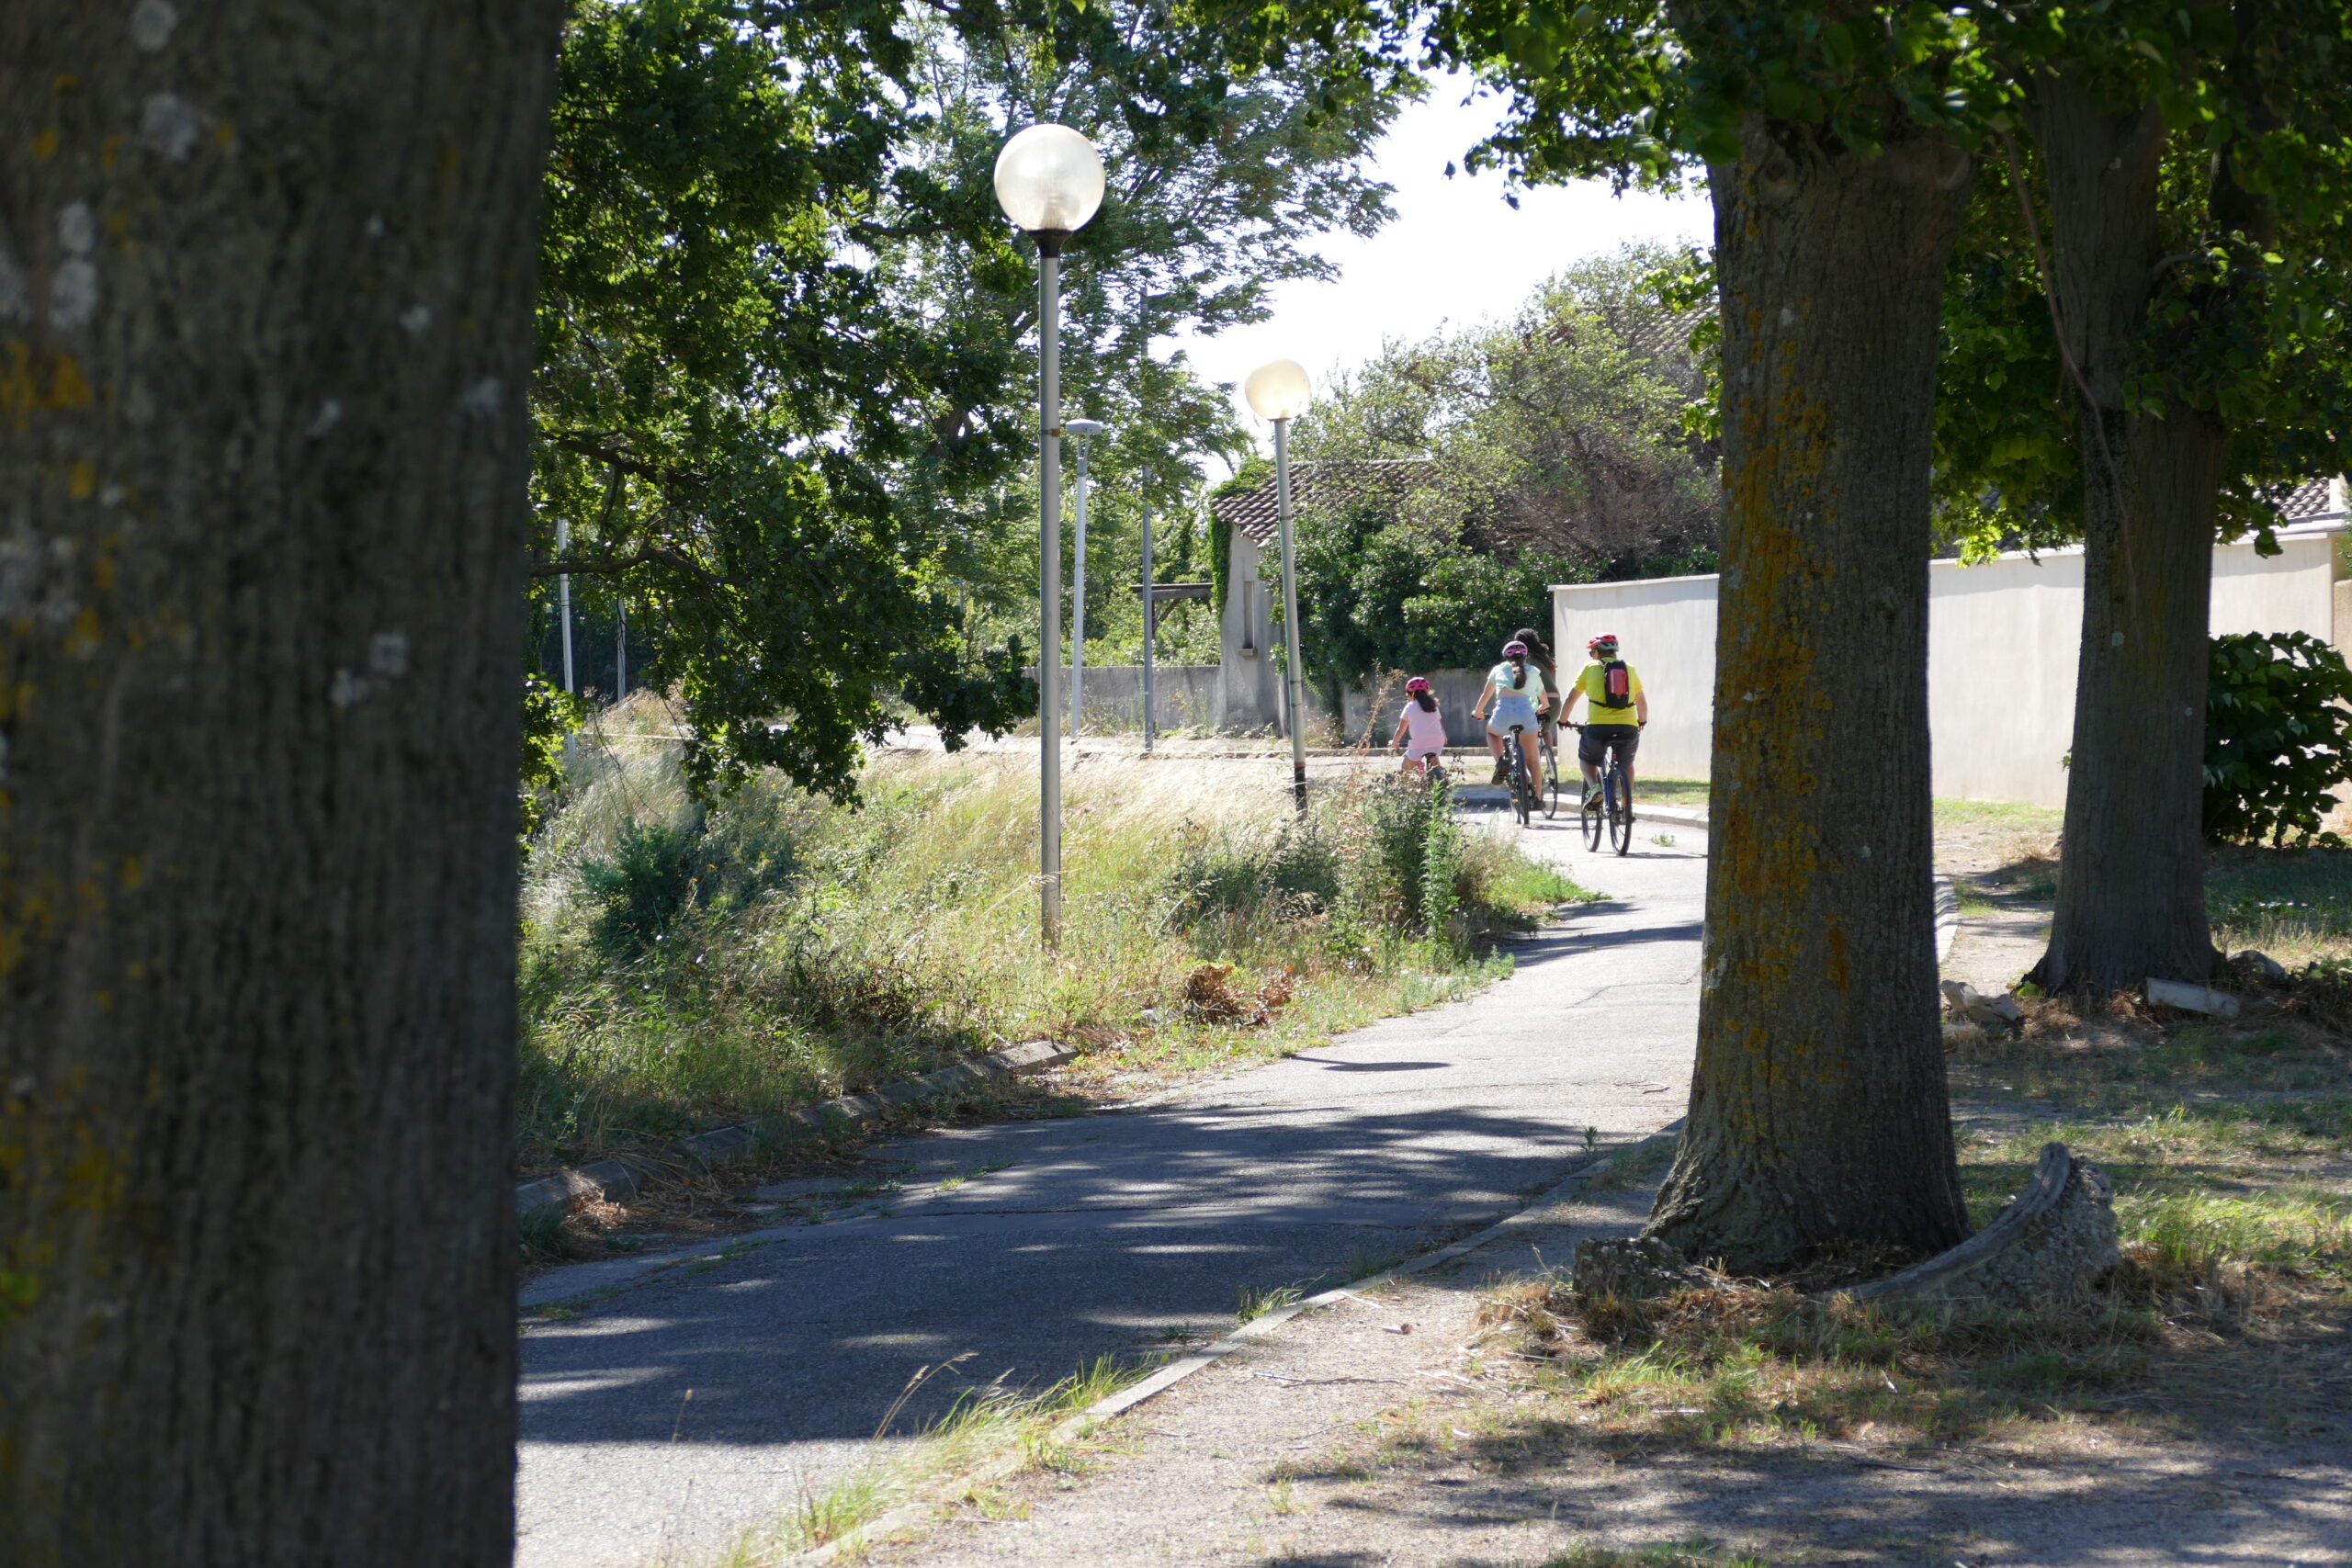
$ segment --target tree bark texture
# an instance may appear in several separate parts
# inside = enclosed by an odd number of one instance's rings
[[[2099,994],[2140,987],[2148,977],[2204,981],[2215,961],[2204,901],[2201,805],[2211,554],[2225,432],[2216,421],[2185,407],[2162,419],[2122,408],[2162,253],[2158,179],[2165,127],[2154,105],[2105,109],[2079,81],[2048,76],[2035,83],[2030,120],[2048,175],[2052,220],[2051,282],[2067,352],[2079,376],[2081,462],[2086,475],[2084,614],[2057,904],[2049,947],[2031,977],[2044,987]]]
[[[525,555],[525,424],[539,178],[558,15],[549,0],[13,1],[0,11],[0,1562],[44,1565],[493,1564],[511,1556],[514,1402],[511,1160],[516,775]]]
[[[1931,421],[1941,288],[1970,182],[1967,159],[1947,141],[1914,137],[1868,162],[1790,127],[1750,124],[1741,162],[1712,170],[1724,354],[1726,494],[1714,711],[1708,908],[1698,1055],[1688,1127],[1647,1233],[1740,1271],[1779,1268],[1835,1242],[1939,1250],[1967,1234],[1949,1117],[1932,934],[1932,852],[1926,668]]]

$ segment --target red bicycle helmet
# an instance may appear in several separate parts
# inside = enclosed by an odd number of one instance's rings
[[[1618,646],[1619,639],[1615,634],[1601,634],[1589,639],[1587,645],[1588,653],[1595,653],[1605,648],[1613,649]]]

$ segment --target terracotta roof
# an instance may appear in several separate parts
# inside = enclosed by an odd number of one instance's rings
[[[2332,482],[2328,477],[2301,480],[2286,491],[2278,502],[2285,522],[2290,525],[2321,517],[2337,515],[2343,509],[2331,501]]]
[[[1363,500],[1393,500],[1404,496],[1431,466],[1425,458],[1293,462],[1290,468],[1294,513],[1343,506]],[[1213,496],[1209,504],[1214,516],[1261,546],[1273,538],[1280,525],[1275,481],[1271,479],[1252,490]]]

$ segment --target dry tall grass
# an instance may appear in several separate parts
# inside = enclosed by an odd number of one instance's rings
[[[1193,1067],[1295,1046],[1342,1027],[1447,998],[1499,967],[1477,956],[1476,938],[1578,891],[1482,830],[1431,825],[1385,774],[1320,791],[1311,824],[1296,825],[1283,769],[1250,763],[1089,757],[1065,777],[1065,928],[1057,953],[1038,942],[1034,755],[888,755],[866,769],[857,807],[838,807],[765,777],[707,813],[686,796],[664,710],[642,700],[575,744],[569,796],[534,845],[526,886],[521,1146],[526,1165],[569,1158],[805,1103],[1024,1038],[1074,1039],[1096,1049],[1095,1069]],[[1237,1029],[1185,1004],[1185,981],[1208,960],[1236,965],[1230,983],[1254,995],[1289,970],[1292,998],[1258,1029]],[[1435,893],[1416,882],[1433,852],[1443,863]]]

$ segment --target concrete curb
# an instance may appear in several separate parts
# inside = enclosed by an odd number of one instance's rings
[[[1592,1179],[1667,1138],[1678,1137],[1688,1118],[1679,1118],[1658,1131],[1578,1168],[1506,1218],[1432,1252],[1260,1316],[1224,1337],[1057,1424],[1040,1441],[1043,1446],[1072,1442],[1099,1424],[1144,1403],[1255,1341],[1263,1340],[1294,1319],[1469,1254],[1517,1230],[1533,1225]],[[828,1563],[899,1530],[928,1522],[942,1505],[960,1493],[1013,1476],[1030,1464],[1030,1452],[1023,1447],[932,1485],[922,1497],[893,1509],[830,1542],[784,1561],[807,1565]]]
[[[610,1158],[518,1185],[514,1190],[518,1220],[586,1201],[618,1201],[645,1191],[665,1174],[680,1168],[698,1171],[718,1168],[797,1139],[854,1129],[895,1108],[912,1105],[960,1090],[999,1083],[1074,1059],[1075,1048],[1040,1040],[1010,1046],[906,1080],[782,1114],[682,1139],[657,1153]]]

